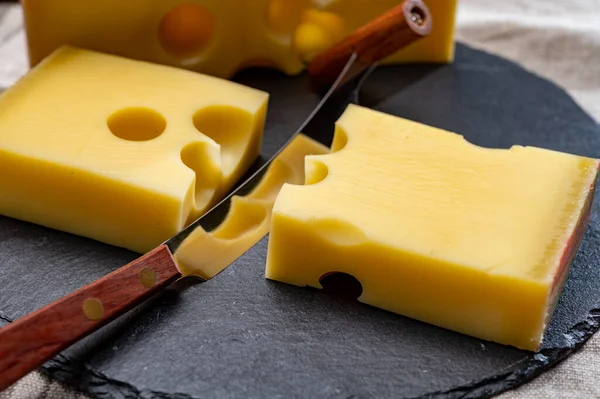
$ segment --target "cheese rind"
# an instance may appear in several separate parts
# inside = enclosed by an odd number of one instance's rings
[[[316,53],[398,4],[397,0],[190,0],[127,0],[23,0],[30,65],[34,66],[59,47],[68,45],[191,70],[229,79],[238,71],[249,66],[269,66],[291,75],[300,73]],[[430,35],[385,59],[383,63],[426,62],[451,62],[454,55],[454,24],[457,0],[428,0],[427,5],[434,21]]]
[[[554,304],[567,273],[571,255],[577,250],[587,219],[598,171],[598,160],[537,148],[515,146],[508,150],[481,148],[468,143],[459,135],[357,106],[351,105],[338,121],[331,155],[307,158],[307,186],[283,186],[274,206],[265,277],[296,285],[322,288],[319,279],[328,272],[345,272],[359,280],[363,287],[362,302],[480,338],[531,350],[538,349]]]
[[[197,218],[237,181],[258,154],[269,94],[224,80],[187,71],[64,46],[0,96],[0,168],[5,172],[0,175],[0,214],[84,236],[139,252],[145,252],[177,233],[190,221]]]

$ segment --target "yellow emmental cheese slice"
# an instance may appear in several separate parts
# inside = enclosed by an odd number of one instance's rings
[[[279,191],[284,183],[299,184],[304,183],[304,158],[309,155],[326,154],[330,149],[306,136],[300,134],[283,150],[268,168],[258,186],[248,196],[234,196],[227,217],[218,228],[210,232],[198,227],[186,238],[174,254],[180,270],[184,276],[196,276],[207,280],[213,277],[230,264],[266,235],[269,230],[273,205]]]
[[[599,160],[539,148],[518,146],[507,149],[487,149],[470,144],[460,135],[351,104],[337,122],[332,154],[306,157],[306,186],[284,185],[274,205],[265,277],[295,285],[322,288],[322,277],[335,272],[350,274],[363,285],[359,301],[426,322],[484,339],[528,350],[537,350],[587,223],[599,167]]]
[[[63,47],[55,52],[12,87],[0,95],[0,214],[88,237],[139,252],[145,252],[172,236],[214,204],[239,178],[256,158],[260,147],[268,100],[267,93],[217,78],[175,68],[147,63],[70,47]]]

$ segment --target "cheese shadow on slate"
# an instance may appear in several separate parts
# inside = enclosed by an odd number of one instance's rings
[[[209,282],[182,281],[75,346],[43,368],[51,375],[99,397],[218,398],[239,398],[308,397],[312,398],[385,397],[483,398],[521,384],[575,351],[598,327],[600,300],[599,240],[600,231],[599,198],[595,200],[591,219],[540,354],[534,354],[472,338],[361,304],[314,291],[265,280],[266,238],[237,260],[234,264]],[[391,66],[378,68],[365,83],[360,97],[362,105],[463,134],[471,142],[485,146],[506,148],[514,144],[534,145],[593,157],[600,157],[600,127],[559,88],[504,60],[459,44],[454,64],[441,66]],[[15,319],[103,275],[137,256],[131,252],[4,217],[0,224],[0,315],[5,322]],[[275,72],[251,70],[237,76],[239,82],[271,92],[263,155],[268,156],[278,148],[316,105],[318,97],[306,91],[306,77],[288,78]]]

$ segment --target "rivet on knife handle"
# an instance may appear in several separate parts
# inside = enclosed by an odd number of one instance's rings
[[[429,10],[422,0],[405,0],[402,4],[398,5],[362,27],[318,55],[311,61],[308,67],[308,75],[317,89],[324,90],[333,84],[352,54],[356,53],[358,57],[355,69],[346,76],[346,80],[350,80],[368,67],[395,53],[399,48],[403,48],[420,38],[429,34],[432,27],[432,23]]]

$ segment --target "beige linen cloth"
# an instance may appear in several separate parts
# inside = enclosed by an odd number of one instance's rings
[[[600,121],[600,0],[460,0],[457,24],[457,39],[471,46],[506,57],[519,63],[527,69],[553,81],[567,90],[580,105],[598,121]],[[503,399],[600,398],[600,334],[596,334],[581,350],[553,369],[527,384],[497,397]],[[26,71],[25,39],[22,28],[22,13],[18,5],[0,5],[0,89],[9,86]],[[71,392],[58,384],[49,381],[38,373],[32,373],[5,392],[0,393],[0,399],[67,398],[84,398],[85,396]]]

